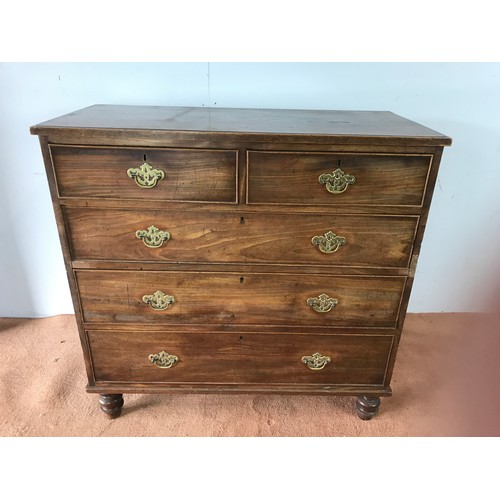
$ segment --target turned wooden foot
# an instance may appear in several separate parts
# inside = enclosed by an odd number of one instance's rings
[[[122,394],[100,394],[99,397],[100,408],[105,414],[108,418],[113,419],[119,417],[124,403],[123,396]]]
[[[364,420],[369,420],[377,414],[381,401],[379,397],[367,396],[359,396],[357,399],[356,405],[358,417]]]

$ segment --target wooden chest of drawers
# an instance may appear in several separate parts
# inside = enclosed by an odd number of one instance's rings
[[[377,413],[381,396],[391,395],[390,382],[442,150],[452,139],[389,112],[222,109],[96,105],[32,127],[31,133],[39,134],[71,289],[88,376],[87,391],[100,394],[101,409],[110,418],[119,416],[126,392],[244,392],[354,395],[359,416],[367,420]]]

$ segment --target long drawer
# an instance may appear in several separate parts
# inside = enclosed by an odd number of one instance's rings
[[[170,210],[129,210],[74,208],[65,208],[64,213],[73,259],[103,259],[141,261],[239,263],[267,263],[313,265],[344,265],[382,267],[407,267],[419,217],[405,216],[340,216],[305,214],[230,213],[211,210],[203,213],[180,213]]]
[[[428,155],[401,155],[363,154],[353,155],[333,153],[295,152],[267,152],[249,151],[248,155],[247,174],[247,202],[252,204],[343,205],[400,205],[421,206],[432,156]]]
[[[165,149],[59,146],[50,146],[51,157],[55,173],[59,197],[94,197],[186,201],[216,202],[235,203],[237,199],[237,164],[238,152],[233,150],[197,149]]]
[[[84,321],[88,323],[100,322],[178,324],[182,323],[231,325],[244,324],[275,325],[304,325],[324,327],[347,326],[395,327],[406,277],[341,276],[310,274],[206,272],[144,271],[104,271],[80,270],[75,272],[78,285]]]
[[[99,382],[148,382],[172,384],[181,383],[245,383],[286,384],[293,383],[316,384],[383,384],[393,341],[393,335],[366,336],[360,335],[247,334],[243,335],[226,333],[180,334],[150,331],[145,332],[97,331],[89,330],[88,336],[95,379]]]

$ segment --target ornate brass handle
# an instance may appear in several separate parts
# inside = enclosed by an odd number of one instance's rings
[[[175,302],[174,296],[168,295],[160,291],[158,291],[151,295],[144,295],[142,298],[143,302],[147,304],[152,308],[156,310],[166,310],[171,305]]]
[[[326,294],[322,294],[317,297],[309,298],[307,300],[307,305],[317,312],[322,313],[326,313],[335,307],[338,303],[338,299],[331,298]]]
[[[157,367],[166,369],[173,366],[179,362],[179,357],[175,355],[170,354],[164,351],[159,352],[161,353],[155,354],[150,354],[148,358],[152,363],[156,364]]]
[[[139,187],[144,188],[151,188],[155,187],[158,181],[165,179],[165,173],[163,170],[154,168],[146,162],[137,168],[128,168],[127,173],[128,177],[134,180]]]
[[[324,235],[320,236],[314,236],[311,241],[313,245],[318,246],[319,250],[324,253],[333,253],[337,251],[341,245],[345,245],[347,241],[345,237],[338,236],[331,231],[327,231]]]
[[[143,240],[144,245],[150,248],[158,248],[162,246],[164,242],[170,240],[170,233],[167,231],[160,231],[156,226],[151,226],[146,230],[137,230],[135,234],[137,238]]]
[[[319,353],[315,353],[310,356],[302,356],[302,363],[306,364],[309,369],[313,370],[320,370],[324,368],[331,362],[331,358],[328,356],[324,356]]]
[[[335,194],[343,193],[347,189],[349,185],[354,184],[356,178],[352,175],[343,173],[345,172],[339,168],[338,168],[330,174],[321,174],[318,179],[319,183],[325,186],[328,192]]]

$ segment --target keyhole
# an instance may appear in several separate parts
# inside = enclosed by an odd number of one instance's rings
[[[240,219],[240,224],[245,224],[245,219],[246,218],[242,217]]]
[[[144,153],[143,158],[144,162],[148,161],[147,160],[147,155],[145,154]]]
[[[338,160],[338,167],[342,166],[341,165],[342,160]]]
[[[244,338],[243,336],[240,336],[239,339],[240,342],[242,342]]]
[[[240,277],[240,284],[243,284],[245,280],[245,278],[244,277]]]

